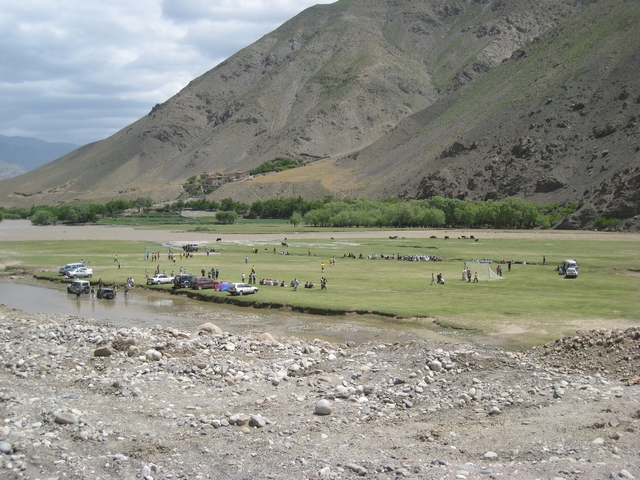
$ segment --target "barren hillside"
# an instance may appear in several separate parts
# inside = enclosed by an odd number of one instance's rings
[[[78,150],[35,171],[0,184],[0,201],[4,206],[79,201],[102,201],[118,197],[152,196],[155,200],[173,200],[185,194],[182,186],[187,178],[204,173],[245,171],[284,155],[305,161],[305,167],[225,185],[213,194],[217,199],[229,196],[246,201],[299,194],[312,199],[323,195],[416,198],[433,195],[478,199],[519,196],[541,203],[580,202],[581,208],[564,227],[586,226],[598,215],[628,219],[639,213],[638,115],[640,96],[637,80],[639,39],[637,35],[640,6],[632,1],[575,2],[567,0],[517,1],[479,0],[459,2],[432,0],[427,2],[345,0],[310,8],[192,82],[176,96],[154,107],[149,114],[111,137]]]

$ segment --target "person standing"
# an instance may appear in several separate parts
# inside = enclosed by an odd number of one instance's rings
[[[241,277],[242,279],[242,283],[245,283],[245,275],[243,272]]]
[[[545,266],[546,262],[546,257],[547,256],[543,255],[543,260],[542,265]]]
[[[245,256],[245,264],[248,264],[248,256]]]
[[[324,273],[325,268],[325,264],[323,261],[321,264],[321,272]]]
[[[432,271],[431,280],[431,285],[435,285],[436,284],[435,277],[434,273]]]
[[[297,279],[298,278],[294,278],[293,284],[294,290],[295,291],[297,291],[297,288],[299,283]]]

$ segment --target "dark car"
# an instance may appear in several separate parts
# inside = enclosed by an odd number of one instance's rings
[[[109,287],[102,287],[97,290],[97,291],[96,295],[98,299],[114,299],[116,294],[113,288]]]
[[[191,286],[191,288],[199,290],[206,288],[216,288],[218,281],[205,277],[196,277],[194,281]]]
[[[197,277],[193,275],[189,274],[181,274],[176,276],[174,280],[174,288],[188,288],[192,286],[195,281]]]

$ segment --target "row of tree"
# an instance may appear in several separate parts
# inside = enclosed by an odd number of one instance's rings
[[[288,219],[295,225],[302,223],[318,227],[441,227],[548,228],[560,218],[575,211],[579,206],[574,203],[562,208],[557,204],[540,207],[530,202],[516,198],[494,201],[475,202],[437,197],[428,199],[403,201],[390,199],[378,201],[367,199],[351,199],[336,201],[327,195],[323,200],[310,201],[295,197],[254,202],[250,205],[227,198],[220,201],[201,199],[186,201],[182,200],[154,209],[158,212],[179,212],[186,209],[215,212],[217,222],[227,224],[234,223],[242,214],[245,218]],[[116,216],[135,207],[139,212],[151,210],[154,202],[151,198],[143,197],[134,200],[116,200],[103,204],[79,204],[59,206],[34,206],[30,208],[0,208],[0,218],[30,218],[33,224],[53,224],[60,222],[71,224],[96,222],[100,216]],[[597,228],[614,228],[619,224],[619,220],[599,218]]]
[[[363,199],[329,202],[319,208],[308,211],[302,218],[305,224],[315,226],[350,227],[393,227],[397,228],[414,227],[461,227],[530,228],[537,226],[550,228],[550,219],[543,213],[543,209],[530,202],[515,197],[501,201],[488,201],[475,203],[468,201],[438,197],[423,200],[397,201],[377,201]],[[299,217],[292,218],[291,223],[299,222]]]
[[[100,216],[115,216],[121,214],[130,209],[138,209],[138,211],[147,211],[154,206],[154,201],[149,197],[141,197],[135,200],[116,200],[103,204],[87,204],[83,203],[77,204],[58,206],[49,206],[43,205],[33,206],[29,208],[19,207],[14,207],[6,209],[0,207],[0,215],[8,219],[31,219],[32,223],[38,225],[55,224],[59,222],[70,224],[85,223],[92,223],[97,221]]]

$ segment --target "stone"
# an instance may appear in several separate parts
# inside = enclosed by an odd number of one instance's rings
[[[223,332],[218,326],[212,323],[207,322],[197,327],[199,332],[204,332],[212,334],[222,334]]]
[[[145,352],[145,358],[148,360],[154,361],[158,361],[162,359],[162,354],[158,351],[154,349],[150,349]]]
[[[78,417],[72,413],[66,412],[54,412],[53,415],[56,423],[61,424],[74,424],[78,423]]]
[[[442,364],[441,362],[437,360],[432,360],[434,361],[429,362],[428,367],[434,372],[440,372],[442,369]]]
[[[315,414],[318,415],[330,415],[332,411],[331,407],[331,403],[327,400],[325,399],[321,399],[316,403],[315,408]]]
[[[496,453],[492,451],[489,451],[485,453],[484,458],[493,459],[498,457],[497,453]]]
[[[348,463],[344,465],[347,469],[351,470],[355,473],[360,476],[366,476],[368,472],[365,468],[359,465],[351,463]]]
[[[489,411],[489,415],[499,415],[502,413],[500,409],[496,406],[493,406]]]
[[[99,347],[93,352],[94,357],[105,357],[113,355],[113,350],[109,347]]]
[[[0,445],[0,453],[7,454],[11,454],[13,450],[13,448],[11,444],[7,442],[1,442]]]
[[[140,348],[136,346],[132,345],[131,345],[128,347],[127,354],[129,357],[136,357],[140,355]]]
[[[262,417],[259,415],[251,415],[250,418],[249,425],[255,427],[259,428],[263,428],[266,424],[266,420]]]
[[[274,338],[270,333],[266,332],[260,334],[258,338],[263,342],[268,342],[275,343],[275,339]]]

